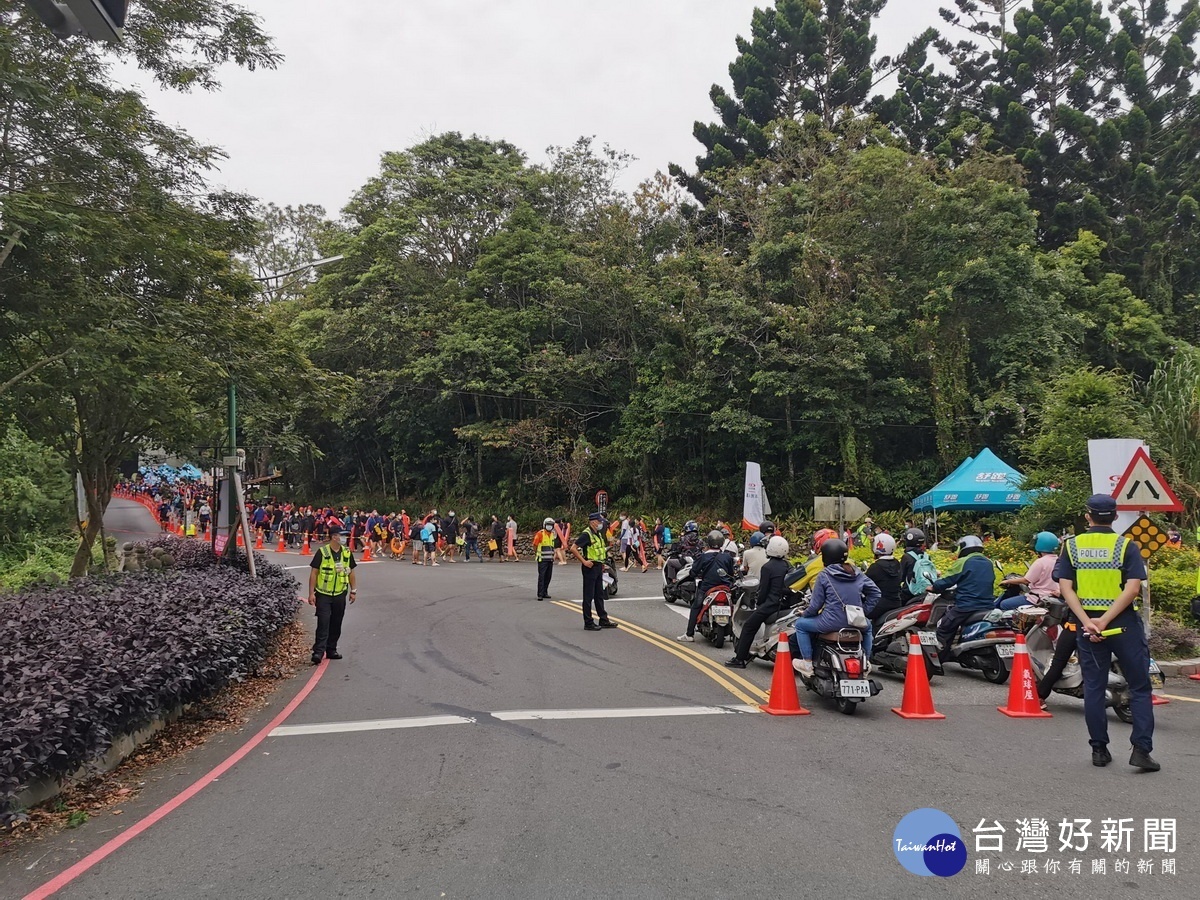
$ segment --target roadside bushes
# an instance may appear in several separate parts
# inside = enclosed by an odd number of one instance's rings
[[[233,566],[219,566],[205,544],[176,538],[160,538],[152,543],[166,548],[177,561],[172,569],[81,579],[60,587],[40,586],[0,600],[4,636],[0,645],[0,818],[11,816],[13,799],[23,786],[46,777],[64,777],[107,752],[115,737],[134,732],[181,705],[210,697],[231,681],[240,679],[262,660],[273,635],[294,616],[298,605],[295,581],[281,568],[256,559],[259,579],[248,578],[244,556]]]

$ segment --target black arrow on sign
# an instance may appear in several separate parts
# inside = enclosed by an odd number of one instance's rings
[[[1133,484],[1129,490],[1126,497],[1127,500],[1131,500],[1134,496],[1141,481],[1137,479]]]
[[[1151,482],[1147,482],[1147,488],[1153,496],[1155,500],[1161,499],[1159,492],[1155,488]]]

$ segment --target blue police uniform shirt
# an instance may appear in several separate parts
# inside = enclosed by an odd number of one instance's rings
[[[1140,551],[1140,547],[1135,541],[1127,539],[1121,566],[1121,586],[1131,579],[1145,580],[1147,576],[1146,566]],[[1076,570],[1070,560],[1066,550],[1066,542],[1064,541],[1063,549],[1056,563],[1052,576],[1054,580],[1065,579],[1075,582]],[[1086,533],[1113,533],[1113,528],[1100,526],[1088,528]]]

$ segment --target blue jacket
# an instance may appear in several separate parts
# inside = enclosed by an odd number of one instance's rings
[[[696,597],[703,598],[711,588],[719,586],[730,587],[736,563],[734,557],[726,551],[708,551],[694,559],[691,571],[691,576],[699,581]]]
[[[995,569],[993,563],[979,551],[958,558],[943,577],[934,582],[932,590],[939,593],[957,585],[954,601],[954,608],[964,611],[970,611],[995,608]]]
[[[814,581],[811,601],[803,614],[805,618],[816,618],[821,631],[834,631],[848,626],[844,604],[861,605],[869,618],[881,596],[878,586],[855,567],[849,573],[841,566],[823,568]]]

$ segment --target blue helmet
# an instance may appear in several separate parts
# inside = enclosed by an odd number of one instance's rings
[[[1046,531],[1042,531],[1036,535],[1034,543],[1034,548],[1037,553],[1050,553],[1057,552],[1060,546],[1060,542],[1057,536],[1050,532]]]
[[[987,620],[983,620],[966,626],[962,629],[961,638],[963,642],[983,639],[996,627],[994,623]]]
[[[749,542],[750,547],[757,547],[763,544],[764,536],[761,532],[754,532],[751,536]]]
[[[698,523],[694,520],[688,520],[685,524],[683,530],[684,534],[698,533],[699,528]]]

